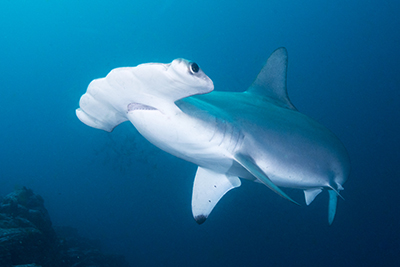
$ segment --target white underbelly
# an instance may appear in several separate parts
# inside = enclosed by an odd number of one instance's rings
[[[128,118],[139,132],[143,136],[154,145],[168,153],[203,167],[222,172],[226,172],[233,164],[233,158],[231,153],[229,152],[230,144],[227,144],[226,140],[230,141],[232,138],[223,133],[219,132],[215,125],[205,124],[201,121],[192,119],[185,114],[180,114],[173,116],[167,116],[156,110],[136,110],[128,113]]]

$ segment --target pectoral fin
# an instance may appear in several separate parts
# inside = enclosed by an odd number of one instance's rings
[[[298,203],[291,198],[272,182],[269,178],[256,164],[252,158],[246,155],[242,154],[236,154],[234,158],[241,165],[254,176],[273,191],[279,195],[292,202],[298,205],[300,205]]]
[[[206,169],[199,167],[197,171],[195,179],[193,188],[192,201],[192,212],[195,219],[197,223],[202,224],[206,219],[220,199],[224,196],[226,192],[241,185],[241,180],[237,177],[219,173]]]

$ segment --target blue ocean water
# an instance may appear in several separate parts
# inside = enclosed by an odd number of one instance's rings
[[[344,1],[291,0],[271,1],[191,1],[171,0],[121,1],[3,0],[0,4],[0,111],[1,117],[0,194],[8,194],[17,185],[27,186],[43,196],[54,225],[75,226],[83,236],[101,240],[105,252],[124,254],[133,266],[395,266],[399,264],[400,246],[399,207],[400,111],[398,107],[400,96],[399,54],[400,36],[399,1]],[[143,139],[129,123],[122,124],[111,133],[93,129],[81,123],[74,115],[79,99],[92,79],[103,77],[113,68],[149,62],[169,62],[179,57],[195,60],[214,82],[216,90],[243,91],[250,85],[270,53],[280,46],[285,46],[289,53],[288,90],[291,100],[298,109],[331,129],[347,146],[352,162],[352,172],[343,192],[345,201],[339,199],[337,215],[332,226],[327,223],[327,193],[322,194],[309,206],[296,206],[281,198],[264,186],[244,181],[242,187],[227,193],[204,224],[199,225],[193,220],[190,207],[192,185],[196,167],[159,150]],[[301,191],[287,190],[292,197],[304,204]]]

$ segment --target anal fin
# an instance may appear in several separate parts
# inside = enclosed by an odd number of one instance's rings
[[[192,212],[195,219],[197,223],[202,224],[206,219],[220,199],[230,190],[237,187],[241,186],[241,182],[238,177],[220,173],[217,173],[211,170],[200,167],[198,167],[193,187],[192,200]]]
[[[312,189],[308,189],[304,190],[306,204],[309,205],[312,203],[316,196],[322,192],[322,189],[320,188],[310,188]]]

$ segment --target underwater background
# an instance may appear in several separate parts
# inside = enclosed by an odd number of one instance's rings
[[[324,1],[313,0],[247,1],[122,0],[118,1],[86,0],[1,0],[0,5],[0,112],[1,116],[0,195],[8,194],[17,186],[26,186],[42,196],[54,225],[73,226],[82,236],[100,240],[105,251],[124,255],[133,266],[398,266],[400,256],[400,111],[399,106],[400,92],[400,2],[395,0],[379,0],[359,1],[352,0]],[[215,90],[243,91],[250,85],[270,53],[282,45],[289,51],[288,88],[290,99],[299,110],[331,129],[344,143],[351,157],[352,171],[342,194],[346,201],[339,199],[336,217],[332,225],[328,225],[328,195],[325,191],[309,206],[305,206],[303,194],[300,190],[284,190],[302,204],[299,208],[260,184],[244,181],[239,189],[232,190],[221,200],[203,225],[197,225],[191,214],[191,195],[196,166],[160,151],[140,136],[128,121],[109,133],[91,128],[79,121],[75,115],[79,100],[91,80],[105,76],[113,68],[151,62],[167,63],[180,56],[195,61],[214,82]]]

